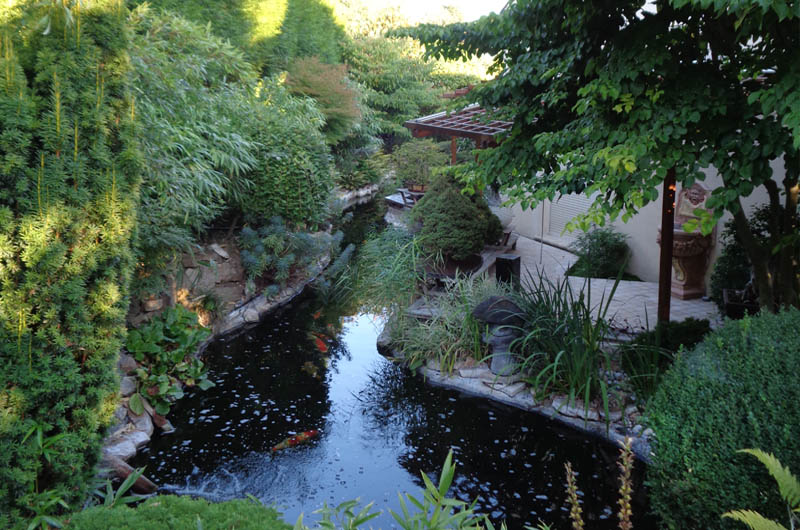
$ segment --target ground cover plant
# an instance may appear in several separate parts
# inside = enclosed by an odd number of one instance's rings
[[[800,387],[796,375],[800,369],[800,341],[796,332],[800,311],[792,309],[775,314],[764,313],[738,321],[729,321],[721,328],[711,333],[693,350],[679,357],[669,371],[646,409],[647,421],[655,432],[653,462],[648,468],[652,508],[668,528],[734,528],[733,522],[720,520],[720,514],[731,510],[755,507],[766,517],[779,520],[786,515],[786,507],[772,487],[771,479],[753,459],[736,453],[740,448],[755,446],[774,455],[790,469],[800,468],[800,453],[796,450],[800,435],[797,405],[800,400]]]
[[[98,457],[103,431],[113,412],[119,383],[113,365],[124,338],[124,318],[129,303],[128,287],[134,265],[133,240],[142,159],[135,138],[137,125],[129,80],[127,12],[120,2],[98,0],[74,12],[75,4],[48,3],[20,4],[19,10],[0,8],[0,32],[3,36],[0,63],[0,159],[4,168],[0,186],[0,423],[0,527],[22,524],[22,519],[56,515],[65,505],[76,506],[84,497]]]
[[[136,414],[142,414],[144,410],[143,400],[147,400],[154,408],[155,412],[163,416],[168,413],[172,402],[183,397],[183,386],[197,386],[204,390],[214,385],[206,376],[206,370],[202,361],[195,356],[198,346],[210,335],[211,331],[199,325],[197,315],[180,305],[166,309],[157,317],[137,329],[129,331],[126,341],[126,349],[142,365],[136,370],[138,390],[130,397],[129,408]]]
[[[234,528],[258,530],[290,530],[292,526],[283,521],[275,510],[252,500],[236,500],[219,503],[211,502],[201,499],[168,495],[158,495],[133,508],[125,506],[104,507],[100,506],[72,514],[66,523],[65,528],[79,530],[89,530],[115,528],[163,528],[193,530],[200,528]]]
[[[394,165],[396,180],[404,186],[416,185],[421,186],[431,186],[434,182],[437,171],[443,168],[448,163],[448,156],[431,140],[423,139],[421,140],[411,140],[404,143],[392,152],[392,160]]]

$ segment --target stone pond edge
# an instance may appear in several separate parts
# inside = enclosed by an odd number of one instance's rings
[[[561,404],[558,408],[550,404],[537,404],[528,388],[513,395],[509,395],[488,385],[485,379],[478,377],[463,377],[455,370],[449,374],[435,369],[429,366],[422,366],[417,371],[429,384],[459,391],[470,396],[488,399],[549,418],[592,436],[599,437],[619,447],[623,446],[627,438],[631,438],[631,445],[635,458],[646,464],[651,463],[653,453],[651,447],[652,430],[638,424],[629,428],[618,422],[611,422],[608,429],[605,421],[590,420],[565,414],[566,411],[574,413],[576,409],[564,405],[567,399],[556,397],[552,402]],[[378,350],[388,357],[394,359],[401,359],[397,351],[392,348],[388,333],[388,328],[384,327],[377,340]],[[502,385],[492,385],[498,387]]]

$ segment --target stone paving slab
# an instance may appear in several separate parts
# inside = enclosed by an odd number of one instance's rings
[[[656,282],[623,281],[619,284],[610,304],[607,316],[613,327],[620,331],[635,333],[654,328],[657,318],[658,286]],[[523,282],[530,285],[530,279],[525,277],[530,273],[535,276],[540,269],[551,281],[563,280],[566,270],[578,259],[575,255],[565,250],[520,236],[517,245],[517,251],[522,257],[523,274]],[[683,300],[672,298],[670,316],[672,321],[680,321],[690,317],[700,319],[708,319],[715,328],[722,323],[722,318],[715,304],[701,299]],[[583,290],[590,299],[596,315],[601,301],[605,304],[613,288],[614,280],[596,279],[589,280],[579,277],[568,277],[573,291],[577,293]]]

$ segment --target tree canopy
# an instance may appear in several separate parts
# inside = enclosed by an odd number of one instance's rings
[[[800,166],[800,3],[782,0],[719,2],[704,0],[639,1],[519,0],[510,2],[504,10],[470,23],[445,26],[422,25],[400,33],[421,39],[429,56],[456,59],[487,53],[494,57],[493,70],[498,77],[472,91],[468,97],[515,123],[499,147],[482,152],[467,186],[499,185],[508,196],[525,207],[566,194],[599,192],[589,212],[574,224],[585,226],[621,216],[625,221],[658,195],[658,188],[669,170],[674,169],[677,181],[686,186],[704,178],[703,168],[715,167],[725,183],[713,192],[707,205],[716,209],[714,216],[703,220],[702,229],[708,233],[725,210],[732,212],[755,271],[762,305],[773,308],[778,304],[798,304],[798,250],[795,221]],[[760,244],[750,233],[740,199],[764,185],[769,193],[773,220],[769,245]],[[781,159],[787,173],[783,182],[775,182],[770,163]]]

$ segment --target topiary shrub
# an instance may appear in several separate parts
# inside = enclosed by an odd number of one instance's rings
[[[411,221],[421,223],[420,235],[422,239],[422,244],[426,251],[433,253],[440,253],[444,256],[456,260],[462,260],[481,251],[485,245],[496,242],[502,234],[502,226],[497,216],[492,213],[483,197],[477,194],[470,196],[462,192],[458,184],[445,173],[433,183],[430,189],[411,211]]]
[[[790,309],[778,314],[763,314],[738,321],[728,321],[724,327],[712,333],[692,351],[678,358],[647,407],[648,424],[655,430],[654,456],[648,472],[651,489],[651,506],[667,528],[736,528],[735,523],[719,518],[722,513],[745,506],[756,507],[767,517],[777,519],[785,516],[786,508],[778,495],[768,474],[752,459],[736,453],[741,448],[758,447],[773,454],[789,468],[797,469],[800,465],[798,442],[800,438],[800,336],[797,332],[800,321],[800,310]]]
[[[290,530],[292,526],[284,522],[277,511],[250,500],[237,500],[215,503],[204,500],[170,495],[159,495],[148,500],[134,509],[123,505],[111,508],[101,506],[82,511],[71,516],[65,527],[76,530],[104,530],[110,528],[168,528],[174,530],[195,530],[199,528],[218,529],[228,528],[260,530]]]

